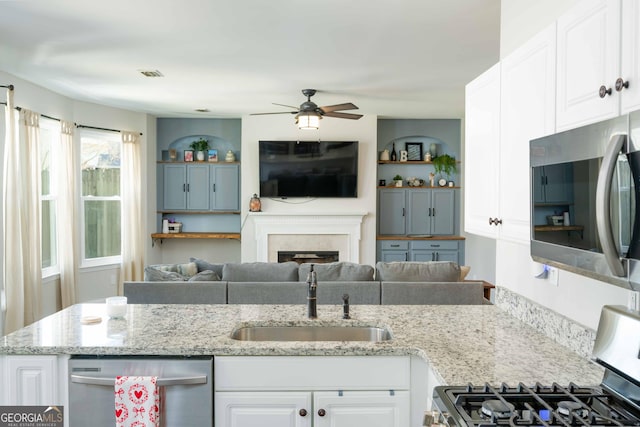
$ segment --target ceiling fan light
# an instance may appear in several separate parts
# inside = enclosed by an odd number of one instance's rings
[[[319,121],[321,117],[314,113],[301,113],[297,115],[297,122],[299,129],[304,130],[319,130]]]

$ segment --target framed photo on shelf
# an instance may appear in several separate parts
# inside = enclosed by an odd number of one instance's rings
[[[422,161],[423,151],[423,144],[419,142],[406,142],[407,160],[410,161]]]
[[[184,153],[184,161],[187,162],[193,162],[194,160],[194,151],[192,150],[185,150]]]
[[[208,161],[211,162],[218,162],[218,156],[217,149],[209,149],[208,152]]]

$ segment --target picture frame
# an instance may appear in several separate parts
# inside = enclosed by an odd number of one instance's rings
[[[218,154],[217,149],[209,149],[208,152],[208,161],[211,162],[218,162]]]
[[[420,142],[406,142],[405,146],[407,153],[407,161],[423,161],[423,144]]]
[[[193,162],[194,160],[194,151],[192,150],[184,150],[184,161],[187,162]]]

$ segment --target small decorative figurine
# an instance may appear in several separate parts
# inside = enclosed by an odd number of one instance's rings
[[[261,201],[257,194],[254,194],[250,200],[250,203],[249,208],[250,212],[261,212]]]
[[[435,175],[432,171],[429,175],[430,186],[433,187],[435,186]]]

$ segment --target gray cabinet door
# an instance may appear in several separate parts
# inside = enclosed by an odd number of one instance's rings
[[[186,191],[186,165],[172,165],[168,164],[164,165],[163,184],[163,210],[182,210],[186,209],[187,192]]]
[[[192,165],[187,165],[187,209],[204,211],[209,210],[209,194],[208,190],[209,186],[209,165],[205,164],[196,164]]]
[[[427,234],[440,235],[453,235],[455,228],[455,190],[450,190],[433,190],[430,215],[431,223],[431,231]]]
[[[408,190],[408,196],[407,209],[408,213],[407,220],[407,234],[412,235],[423,235],[432,234],[432,223],[431,210],[433,193],[432,190]]]
[[[235,211],[239,210],[239,166],[235,164],[232,165],[212,165],[210,175],[211,183],[210,187],[211,195],[211,203],[210,210]]]
[[[379,192],[378,202],[379,228],[379,234],[384,235],[402,235],[406,234],[406,202],[406,197],[405,190],[401,189],[381,189]]]

